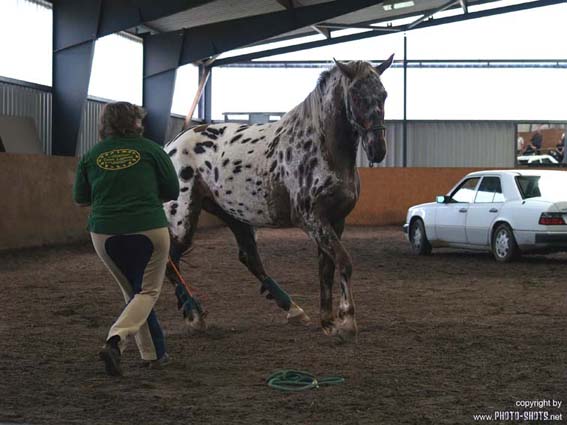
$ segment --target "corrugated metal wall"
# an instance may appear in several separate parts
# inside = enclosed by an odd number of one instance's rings
[[[412,167],[513,167],[515,159],[515,122],[447,121],[408,121],[408,141],[407,166]],[[45,153],[51,152],[51,95],[49,87],[34,85],[26,86],[3,78],[0,82],[0,115],[33,117]],[[84,109],[77,149],[77,155],[82,155],[98,141],[98,122],[105,101],[89,99]],[[387,125],[388,154],[380,167],[403,167],[403,123],[399,121],[388,121]],[[183,118],[179,116],[171,116],[166,140],[173,138],[183,127]],[[359,148],[357,166],[368,167],[367,155]]]
[[[51,150],[51,93],[49,87],[18,82],[3,78],[0,82],[0,115],[23,117],[31,117],[35,123],[39,138],[42,144],[44,153],[49,154]],[[105,100],[88,99],[83,112],[77,147],[77,156],[82,155],[98,142],[98,128],[100,116]],[[184,121],[180,116],[171,116],[166,141],[180,132]]]
[[[408,129],[408,166],[413,167],[513,167],[515,163],[515,122],[441,121],[439,122],[412,122]]]
[[[98,128],[100,116],[105,103],[100,101],[87,100],[82,117],[81,126],[79,132],[76,155],[81,156],[85,153],[98,142]]]
[[[1,80],[0,83],[0,115],[22,117],[30,117],[34,119],[39,138],[43,146],[43,152],[47,153],[51,151],[51,94],[48,87],[39,86],[27,87]]]
[[[515,122],[489,121],[408,121],[407,126],[407,167],[513,167],[515,163]],[[388,143],[388,154],[380,167],[403,167],[403,123],[399,121],[386,122],[386,136]],[[368,161],[365,153],[359,148],[356,164],[360,167],[368,167]]]

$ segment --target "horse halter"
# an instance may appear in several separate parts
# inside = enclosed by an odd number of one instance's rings
[[[368,128],[363,126],[357,122],[352,113],[349,102],[347,96],[346,103],[346,108],[347,118],[350,123],[355,129],[360,136],[364,132],[368,133],[376,131],[385,131],[386,127],[382,124],[374,125]],[[363,137],[361,142],[364,151],[368,154],[368,144],[367,139]],[[374,163],[369,160],[369,164],[372,169]]]
[[[368,128],[365,127],[361,125],[351,116],[349,119],[350,123],[358,130],[366,132],[370,132],[380,130],[385,130],[386,128],[384,125],[380,124],[372,126]]]
[[[384,130],[387,128],[383,124],[379,124],[371,126],[372,127],[367,128],[358,123],[354,117],[352,111],[350,107],[350,103],[348,97],[347,97],[345,102],[346,104],[347,117],[350,123],[354,128],[360,132],[371,132],[379,130]]]

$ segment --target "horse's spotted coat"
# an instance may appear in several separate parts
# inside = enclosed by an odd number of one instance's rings
[[[262,291],[267,291],[288,314],[288,320],[306,321],[308,317],[265,271],[257,251],[253,227],[264,226],[284,227],[293,226],[302,228],[318,245],[321,282],[321,322],[326,333],[350,336],[357,332],[350,278],[352,267],[350,256],[340,242],[344,219],[355,205],[359,192],[359,182],[355,164],[358,147],[361,143],[371,162],[381,162],[386,152],[383,121],[386,93],[378,77],[392,62],[392,58],[375,68],[366,62],[342,63],[322,74],[315,89],[305,100],[275,123],[260,125],[219,124],[203,125],[184,131],[165,147],[180,177],[181,188],[178,200],[165,205],[177,258],[190,245],[201,207],[226,221],[237,238],[240,259],[260,281]],[[341,293],[338,315],[334,316],[332,305],[332,286],[335,267],[339,270]],[[197,324],[203,320],[197,315],[191,321]]]
[[[312,125],[305,126],[298,113],[292,112],[278,122],[261,125],[217,124],[197,127],[184,132],[166,147],[180,176],[181,192],[176,209],[166,208],[173,234],[180,239],[184,237],[188,224],[184,221],[190,214],[190,203],[194,185],[198,184],[221,208],[236,219],[255,226],[288,226],[295,223],[298,213],[308,212],[313,202],[310,198],[320,196],[332,185],[335,179],[313,138],[322,136],[315,132]],[[273,191],[287,191],[288,205],[282,209],[281,202],[286,203],[280,196],[275,203],[272,198]]]

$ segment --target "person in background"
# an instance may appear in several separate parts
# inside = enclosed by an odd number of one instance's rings
[[[563,167],[567,166],[567,155],[565,155],[565,131],[561,136],[559,144],[556,146],[561,146],[562,148],[563,156],[561,162]]]
[[[524,144],[525,144],[524,140],[522,136],[518,136],[517,141],[517,152],[522,153],[524,149]]]
[[[527,145],[525,149],[522,153],[522,155],[533,155],[536,153],[536,149],[531,143]]]
[[[142,137],[144,110],[125,101],[107,104],[102,113],[99,130],[100,142],[85,154],[78,164],[73,192],[74,201],[80,206],[92,206],[88,221],[88,228],[96,252],[121,289],[126,305],[110,329],[104,345],[99,355],[105,366],[106,373],[112,376],[122,376],[121,356],[129,336],[134,336],[144,365],[154,369],[164,366],[170,361],[165,346],[164,335],[153,308],[160,294],[169,255],[170,243],[167,220],[161,203],[177,199],[179,194],[179,185],[176,173],[169,157],[158,144]]]
[[[535,151],[535,154],[539,155],[541,153],[541,149],[543,142],[543,137],[542,133],[538,130],[536,130],[530,140],[530,143]]]
[[[564,158],[564,146],[561,144],[557,144],[555,150],[551,151],[550,154],[553,157],[560,163],[562,163]]]

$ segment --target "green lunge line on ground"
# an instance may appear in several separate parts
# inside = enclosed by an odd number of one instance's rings
[[[268,386],[281,391],[293,392],[297,392],[315,388],[318,388],[323,385],[328,385],[339,384],[345,382],[345,378],[338,376],[327,376],[319,378],[309,372],[290,369],[281,369],[273,372],[266,380]]]

